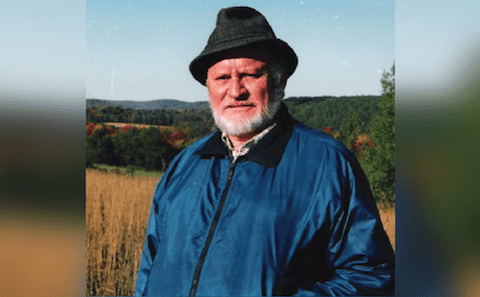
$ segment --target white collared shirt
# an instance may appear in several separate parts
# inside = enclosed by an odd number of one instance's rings
[[[262,138],[277,125],[276,124],[275,122],[274,124],[268,127],[261,132],[256,135],[251,139],[243,144],[241,147],[237,148],[234,147],[228,135],[224,132],[222,132],[221,140],[222,138],[222,140],[227,146],[231,152],[234,161],[240,156],[242,156],[248,153],[250,149],[258,143],[261,138]]]

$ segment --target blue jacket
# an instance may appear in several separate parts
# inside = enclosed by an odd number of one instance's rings
[[[330,136],[295,121],[283,105],[277,126],[244,156],[232,163],[227,149],[217,132],[193,144],[177,155],[156,188],[149,220],[144,250],[136,282],[136,295],[179,296],[195,295],[200,296],[320,295],[388,295],[394,292],[394,253],[384,230],[366,178],[354,156],[341,144]]]

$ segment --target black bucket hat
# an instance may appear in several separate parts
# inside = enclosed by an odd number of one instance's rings
[[[209,38],[206,46],[199,56],[198,56],[190,63],[190,71],[196,80],[205,85],[206,83],[207,71],[211,66],[225,57],[225,53],[233,49],[238,49],[244,47],[262,47],[268,50],[269,55],[283,62],[287,68],[287,77],[293,74],[297,66],[298,62],[297,56],[291,47],[285,42],[276,37],[271,27],[263,15],[254,9],[249,7],[231,7],[220,10],[217,17],[216,26]]]

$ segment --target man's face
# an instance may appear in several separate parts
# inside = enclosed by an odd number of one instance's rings
[[[252,124],[258,125],[257,121],[262,121],[263,114],[268,110],[269,94],[267,68],[267,64],[263,61],[252,58],[246,58],[241,57],[221,60],[209,68],[207,74],[207,83],[211,106],[217,123],[220,117],[225,124],[237,129],[230,129],[230,132],[223,127],[219,127],[228,134],[235,135],[251,132]]]

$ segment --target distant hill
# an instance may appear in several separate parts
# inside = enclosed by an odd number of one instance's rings
[[[125,109],[130,108],[140,110],[158,110],[162,109],[177,110],[186,110],[208,109],[209,105],[208,101],[188,102],[171,99],[161,99],[146,101],[118,100],[96,99],[86,99],[86,108],[96,108],[112,106],[112,107],[117,106]],[[287,105],[292,106],[300,105],[311,102],[321,102],[334,99],[340,99],[351,100],[369,98],[377,101],[381,96],[345,96],[341,97],[325,96],[316,96],[314,97],[289,97],[284,99]]]
[[[168,99],[163,99],[147,101],[110,100],[102,99],[86,99],[86,108],[96,108],[112,106],[118,106],[124,108],[124,109],[129,108],[141,110],[158,110],[162,109],[177,110],[193,110],[209,108],[209,104],[207,101],[191,102],[187,102],[178,100]]]

